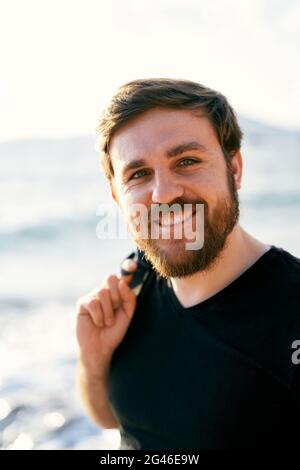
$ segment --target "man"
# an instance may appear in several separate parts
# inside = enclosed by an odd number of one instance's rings
[[[121,209],[128,227],[139,250],[148,266],[148,275],[138,295],[130,286],[138,264],[128,257],[122,266],[130,275],[108,275],[99,287],[77,301],[78,377],[82,399],[90,416],[104,428],[119,428],[121,436],[121,449],[164,449],[295,448],[299,442],[298,424],[300,420],[300,369],[297,352],[300,342],[300,260],[282,248],[264,243],[245,231],[239,223],[239,205],[238,194],[242,178],[241,132],[234,111],[222,94],[192,81],[164,79],[142,79],[125,84],[115,94],[100,120],[102,164],[109,181],[112,196]],[[160,235],[169,230],[169,237],[143,237],[134,223],[133,213],[136,206],[146,207],[146,226],[155,225]],[[176,239],[175,229],[188,223],[191,230]],[[164,210],[153,218],[150,209],[154,206],[163,206]],[[197,209],[203,207],[204,222],[198,224]],[[188,249],[190,242],[200,242]],[[182,212],[186,206],[190,212]]]

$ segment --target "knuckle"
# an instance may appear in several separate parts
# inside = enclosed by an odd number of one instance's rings
[[[117,278],[117,276],[113,274],[109,274],[105,276],[104,280],[104,284],[107,285],[113,283],[114,283]]]
[[[113,283],[118,281],[118,278],[116,274],[111,274],[108,278],[108,279],[111,283],[112,281]]]
[[[98,298],[99,297],[107,298],[109,294],[109,288],[107,287],[103,287],[99,290],[98,294]]]
[[[98,299],[94,297],[95,298],[92,298],[89,302],[89,307],[93,309],[97,309],[99,307],[99,303]]]
[[[86,306],[87,302],[87,297],[83,296],[79,298],[76,301],[76,309],[77,311],[82,310],[82,308]]]

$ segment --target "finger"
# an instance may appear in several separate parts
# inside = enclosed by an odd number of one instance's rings
[[[104,326],[103,313],[99,299],[95,297],[91,298],[92,297],[87,297],[83,302],[81,307],[89,313],[95,325],[99,327],[103,327]]]
[[[130,289],[130,288],[122,278],[119,282],[119,290],[122,301],[123,308],[126,314],[129,318],[133,312],[136,301],[136,296],[132,289]]]
[[[102,312],[104,313],[104,321],[106,326],[111,326],[114,322],[114,315],[113,311],[112,302],[109,289],[101,289],[100,293],[98,298],[99,298],[101,305]]]
[[[119,308],[122,302],[118,287],[119,279],[116,275],[109,275],[106,279],[106,285],[109,289],[112,303],[112,308],[114,309]]]
[[[85,301],[87,297],[88,296],[81,296],[76,302],[76,314],[79,315],[89,315],[89,313],[84,305]]]

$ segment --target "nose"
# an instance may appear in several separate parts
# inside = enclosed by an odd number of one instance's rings
[[[174,176],[167,173],[157,173],[154,180],[154,185],[152,193],[152,202],[160,204],[167,204],[171,202],[175,199],[182,196],[184,191],[182,187],[178,182]]]

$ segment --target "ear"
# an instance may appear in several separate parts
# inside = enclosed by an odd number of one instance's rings
[[[238,191],[241,187],[242,173],[243,166],[243,162],[241,153],[239,150],[234,154],[233,155],[231,160],[231,164],[233,175],[235,180],[236,188]]]

